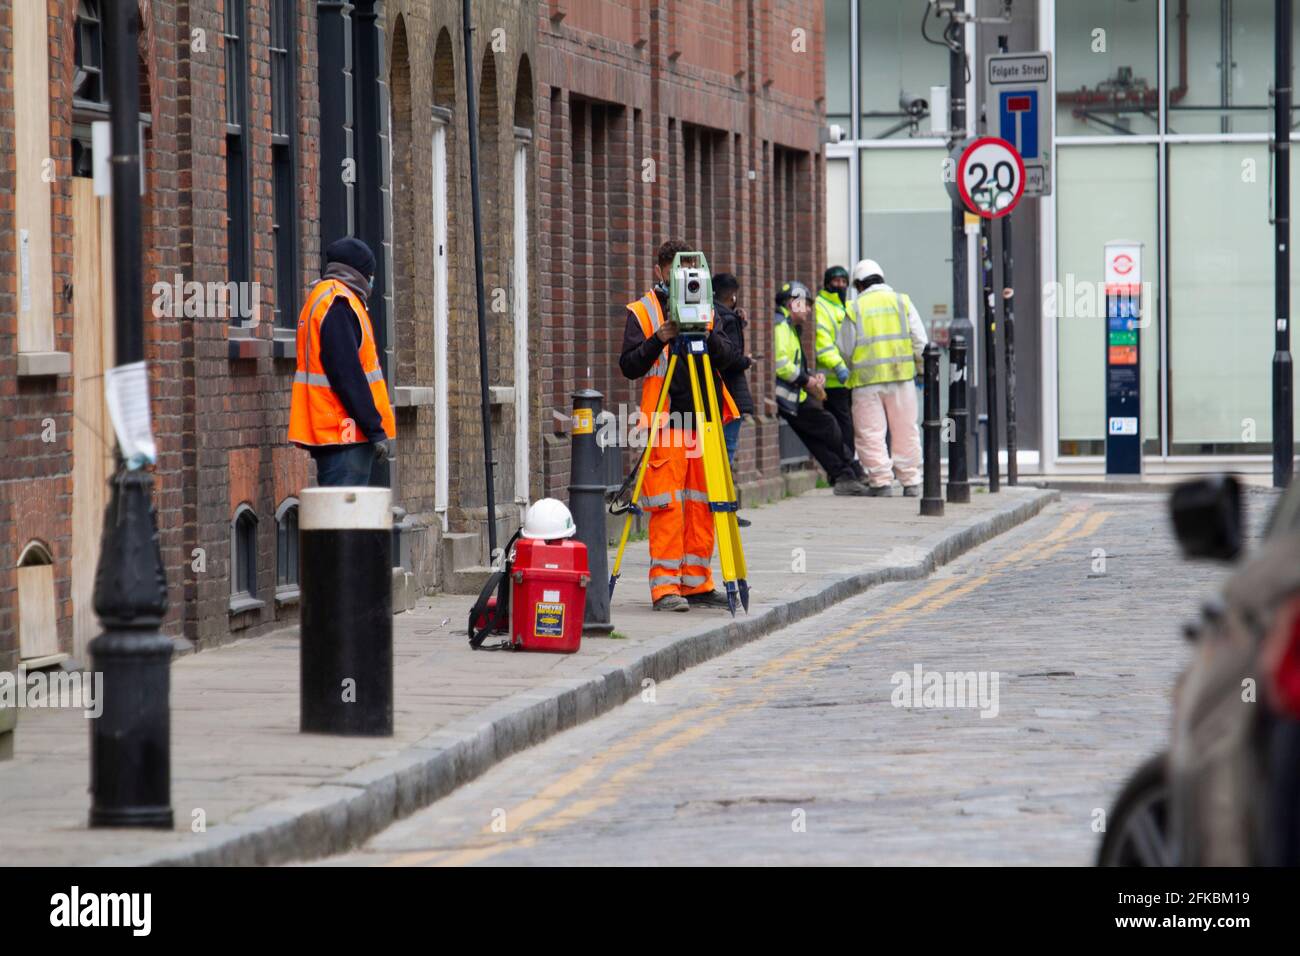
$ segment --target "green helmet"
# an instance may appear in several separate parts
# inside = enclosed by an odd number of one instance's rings
[[[838,278],[843,278],[847,284],[850,278],[849,271],[845,268],[839,265],[830,267],[824,272],[823,283],[823,288],[829,289],[831,281]]]

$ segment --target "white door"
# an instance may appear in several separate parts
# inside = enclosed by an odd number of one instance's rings
[[[529,327],[528,278],[527,144],[516,144],[514,167],[513,307],[515,389],[515,501],[521,505],[528,505],[530,482],[529,449],[529,375],[528,333]]]
[[[433,200],[434,282],[435,470],[435,510],[441,520],[443,532],[448,531],[449,467],[448,305],[448,249],[448,229],[446,124],[435,117],[433,128],[432,146],[433,174],[432,178]]]

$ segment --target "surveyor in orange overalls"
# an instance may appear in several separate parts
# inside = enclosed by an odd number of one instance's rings
[[[650,587],[654,610],[687,611],[693,606],[730,609],[725,595],[714,590],[710,566],[714,545],[714,522],[706,490],[702,451],[695,429],[689,371],[683,357],[676,366],[664,410],[666,414],[651,449],[638,505],[649,513]],[[671,349],[679,329],[668,313],[669,272],[676,254],[692,251],[684,242],[670,239],[659,248],[655,268],[656,286],[627,307],[624,339],[619,361],[621,372],[629,379],[644,378],[640,403],[642,421],[649,427],[666,377]],[[724,424],[739,416],[737,408],[718,374],[741,358],[732,343],[710,325],[707,346],[714,373],[714,383]]]

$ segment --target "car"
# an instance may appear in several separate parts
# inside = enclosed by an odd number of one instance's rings
[[[1185,557],[1238,563],[1222,590],[1203,605],[1200,619],[1183,630],[1196,649],[1174,692],[1169,749],[1143,763],[1125,784],[1110,810],[1097,861],[1102,866],[1195,866],[1300,865],[1300,481],[1291,485],[1278,499],[1255,554],[1242,559],[1245,535],[1242,486],[1234,476],[1222,475],[1182,483],[1171,494],[1171,515],[1177,540]]]

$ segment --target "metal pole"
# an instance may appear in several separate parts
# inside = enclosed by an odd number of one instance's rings
[[[1292,475],[1294,454],[1293,425],[1293,371],[1290,350],[1290,246],[1290,143],[1292,96],[1292,0],[1274,0],[1275,64],[1274,136],[1275,162],[1274,226],[1275,230],[1275,349],[1272,365],[1273,485],[1280,488],[1289,485]]]
[[[960,202],[954,202],[951,221],[952,241],[953,283],[952,287],[953,301],[950,341],[961,335],[967,343],[974,341],[974,327],[970,316],[968,292],[969,272],[965,226],[966,209]],[[949,115],[949,150],[966,137],[966,69],[965,28],[954,18],[950,38],[954,45],[950,48]],[[968,445],[974,436],[968,430],[963,437],[968,443],[967,451],[974,457],[978,453]]]
[[[598,439],[602,416],[603,395],[589,388],[572,392],[573,404],[569,508],[576,526],[576,537],[587,546],[589,575],[592,581],[603,583],[608,577],[608,538],[605,504],[604,454],[619,455],[620,449],[617,444],[602,449]],[[602,586],[587,587],[583,634],[610,634],[613,629],[610,617],[610,591]]]
[[[969,416],[967,401],[967,346],[965,336],[958,335],[951,338],[949,349],[949,369],[950,373],[948,415],[953,424],[949,442],[947,501],[953,503],[967,503],[971,500],[968,476],[967,439]]]
[[[944,501],[941,491],[940,461],[941,437],[943,425],[940,412],[939,373],[940,348],[931,341],[924,347],[923,356],[924,406],[923,487],[919,513],[923,516],[942,516],[944,512]]]
[[[167,608],[167,591],[152,500],[152,476],[141,468],[128,468],[119,455],[109,506],[105,513],[93,601],[104,632],[89,644],[92,671],[102,675],[103,714],[91,723],[90,827],[127,826],[171,828],[170,775],[169,665],[174,645],[159,629]],[[111,114],[111,188],[116,362],[121,366],[144,361],[139,113],[138,8],[135,0],[111,0],[104,9],[106,73]]]
[[[987,419],[987,467],[990,492],[999,492],[999,485],[997,392],[996,347],[996,310],[994,296],[990,219],[981,218],[980,231],[980,248],[983,282],[983,310],[985,365],[985,387]]]
[[[463,0],[464,56],[466,79],[466,93],[470,166],[477,305],[481,413],[490,560],[495,560],[497,547],[493,457],[491,433],[491,416],[489,398],[484,263],[482,247],[482,220],[478,147],[476,87],[473,52],[474,43],[471,8],[472,0]],[[527,396],[516,396],[517,401],[526,400]]]
[[[1007,455],[1008,459],[1007,484],[1013,486],[1018,484],[1018,444],[1017,431],[1014,290],[1013,273],[1014,269],[1012,213],[1008,213],[1001,219],[1002,242],[1004,346],[1005,351]],[[1001,34],[998,39],[999,52],[1008,53],[1008,37]]]

